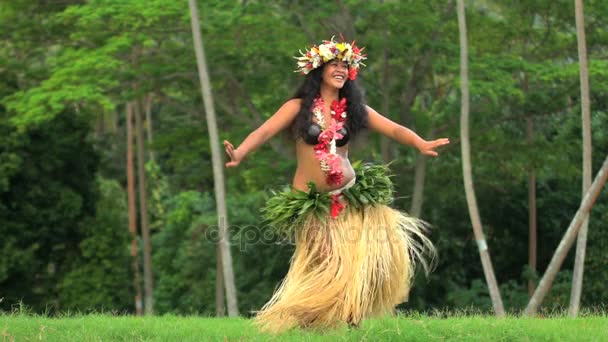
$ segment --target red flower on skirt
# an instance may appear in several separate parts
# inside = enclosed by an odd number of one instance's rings
[[[332,194],[330,195],[331,199],[331,205],[330,209],[332,218],[336,218],[342,211],[345,207],[346,206],[341,200],[342,196],[341,192],[336,194]]]

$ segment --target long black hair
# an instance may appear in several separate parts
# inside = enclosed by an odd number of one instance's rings
[[[300,111],[291,125],[290,130],[292,138],[297,139],[303,136],[307,131],[311,123],[312,119],[311,111],[314,100],[320,93],[323,71],[325,64],[308,73],[303,82],[292,98],[295,99],[301,99],[301,104]],[[362,90],[358,86],[356,81],[351,80],[347,78],[346,82],[339,92],[339,98],[347,98],[347,116],[345,125],[349,133],[351,139],[356,137],[362,129],[367,128],[368,120],[368,115]]]

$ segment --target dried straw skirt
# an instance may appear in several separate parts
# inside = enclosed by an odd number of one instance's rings
[[[270,300],[257,314],[254,321],[260,330],[277,333],[296,327],[317,329],[332,328],[344,323],[357,325],[366,317],[393,314],[396,305],[407,300],[414,269],[414,260],[424,261],[421,255],[425,249],[432,249],[430,242],[423,234],[425,230],[423,222],[388,206],[378,204],[357,209],[348,205],[337,218],[321,221],[313,214],[308,215],[296,232],[296,247],[288,273]]]

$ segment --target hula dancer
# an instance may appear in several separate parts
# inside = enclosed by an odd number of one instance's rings
[[[385,165],[351,165],[348,158],[348,143],[367,127],[403,144],[413,146],[426,155],[437,156],[436,148],[450,142],[445,138],[429,141],[424,140],[411,130],[386,118],[364,103],[362,93],[354,79],[367,56],[354,43],[339,42],[332,39],[312,47],[297,58],[298,71],[305,75],[304,82],[291,100],[287,101],[273,116],[251,134],[236,149],[229,141],[224,141],[226,152],[230,158],[227,167],[235,167],[251,152],[282,130],[289,129],[295,142],[297,166],[291,189],[275,194],[263,209],[264,216],[272,227],[280,233],[295,237],[296,249],[287,275],[268,303],[257,314],[255,322],[264,331],[279,332],[295,327],[320,329],[334,327],[342,322],[357,327],[363,318],[377,315],[393,314],[396,305],[407,300],[415,262],[420,261],[427,270],[426,252],[432,257],[435,250],[426,236],[423,222],[388,206],[392,200],[392,185]]]

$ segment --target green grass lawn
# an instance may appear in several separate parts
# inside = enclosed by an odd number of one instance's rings
[[[565,317],[543,318],[519,318],[513,317],[502,319],[484,316],[464,316],[445,318],[417,315],[365,320],[359,329],[349,329],[345,327],[323,333],[299,330],[295,330],[279,335],[262,334],[255,329],[250,320],[242,318],[241,319],[165,316],[146,317],[97,315],[85,315],[61,318],[50,318],[39,316],[15,314],[17,315],[0,315],[0,341],[267,341],[412,341],[608,341],[608,316],[604,315],[586,317],[573,319]]]

